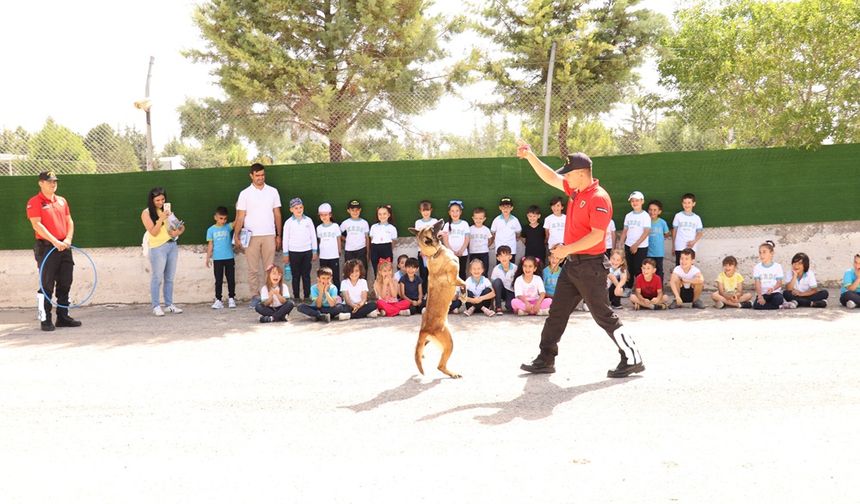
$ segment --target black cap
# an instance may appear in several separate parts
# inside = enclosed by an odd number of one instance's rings
[[[505,196],[501,198],[499,202],[499,206],[505,205],[509,205],[513,206],[513,202],[511,198],[507,196]]]
[[[348,203],[347,208],[348,209],[357,208],[361,208],[361,205],[359,201],[357,200],[352,200]]]
[[[38,176],[40,181],[54,181],[58,180],[56,175],[54,171],[43,171]]]
[[[577,169],[592,169],[592,161],[585,153],[578,152],[568,156],[567,162],[560,168],[556,172],[557,174],[562,175]]]

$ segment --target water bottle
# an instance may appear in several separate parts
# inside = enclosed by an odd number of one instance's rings
[[[284,272],[283,279],[284,283],[289,283],[292,281],[292,277],[291,268],[289,264],[286,264],[284,268]]]

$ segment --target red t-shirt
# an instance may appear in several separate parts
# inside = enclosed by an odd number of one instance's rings
[[[662,281],[661,277],[655,274],[652,277],[650,281],[646,281],[643,274],[640,273],[635,279],[635,288],[641,290],[641,295],[648,299],[652,299],[657,296],[658,290],[662,290]]]
[[[41,218],[41,222],[50,233],[56,238],[61,241],[66,238],[68,231],[68,219],[70,212],[67,202],[62,196],[55,195],[53,200],[46,198],[41,191],[28,201],[26,210],[28,219],[36,217]],[[47,237],[43,237],[36,233],[35,234],[36,239],[43,239],[47,240]]]
[[[594,229],[600,229],[604,234],[599,242],[589,249],[575,252],[579,254],[599,255],[605,253],[605,231],[612,217],[612,204],[608,194],[599,184],[599,180],[593,179],[592,183],[581,191],[574,191],[568,184],[566,180],[563,181],[564,192],[570,196],[567,209],[564,239],[564,243],[568,245],[583,238]]]

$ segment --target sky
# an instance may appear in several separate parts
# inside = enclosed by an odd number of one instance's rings
[[[40,130],[48,117],[82,135],[99,123],[107,123],[115,128],[129,126],[145,132],[145,114],[133,107],[133,101],[143,99],[150,56],[154,56],[151,87],[153,137],[157,150],[179,133],[176,108],[187,99],[220,95],[207,66],[192,62],[180,54],[184,50],[204,47],[191,16],[197,1],[179,0],[152,0],[144,3],[125,0],[81,0],[74,2],[59,2],[55,0],[6,1],[0,13],[4,21],[0,26],[0,46],[3,56],[0,66],[0,129],[13,129],[20,125],[31,132]],[[452,122],[450,112],[428,113],[415,123],[426,131],[438,128],[457,134],[467,134],[475,124],[467,116]],[[670,16],[679,0],[642,0],[641,5]],[[456,15],[463,9],[463,0],[435,0],[435,10]],[[646,82],[654,81],[654,68],[645,68],[642,72]]]

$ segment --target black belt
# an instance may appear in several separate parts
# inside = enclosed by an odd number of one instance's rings
[[[605,258],[605,254],[598,254],[594,255],[590,254],[570,254],[566,257],[566,261],[577,262],[582,262],[590,260],[602,259]]]

